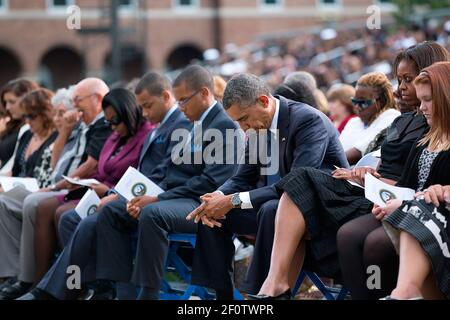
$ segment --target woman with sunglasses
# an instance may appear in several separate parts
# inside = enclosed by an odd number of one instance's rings
[[[347,176],[352,176],[362,183],[365,173],[369,172],[382,178],[384,182],[394,185],[400,178],[404,169],[409,153],[417,139],[420,139],[429,128],[426,120],[419,109],[420,101],[417,96],[414,81],[421,70],[439,61],[449,61],[449,53],[445,48],[434,42],[427,41],[413,46],[398,53],[394,62],[393,68],[399,84],[397,91],[397,103],[402,113],[387,130],[387,137],[381,145],[381,163],[378,169],[360,168],[355,169]],[[383,229],[380,221],[372,214],[367,214],[346,223],[341,227],[337,235],[337,241],[340,264],[345,284],[350,291],[353,299],[376,299],[388,295],[395,286],[398,267],[398,259],[394,247]],[[372,265],[377,265],[383,271],[379,289],[369,289],[366,284],[367,278],[367,268]]]
[[[7,83],[2,89],[0,95],[0,100],[1,104],[0,109],[0,174],[10,174],[14,160],[15,151],[18,145],[18,142],[24,133],[28,130],[29,126],[25,122],[22,110],[19,106],[19,101],[21,97],[30,92],[39,88],[39,87],[35,82],[25,79],[15,79]]]
[[[356,164],[365,153],[370,144],[377,136],[382,131],[388,127],[401,114],[396,108],[396,106],[391,83],[383,73],[370,73],[361,77],[358,81],[356,86],[355,95],[351,100],[358,117],[350,120],[341,134],[340,141],[352,141],[352,143],[346,145],[344,149],[350,164]]]
[[[104,197],[115,185],[129,167],[138,165],[139,157],[145,139],[152,127],[143,117],[139,106],[133,93],[123,88],[112,89],[103,99],[102,104],[106,123],[110,125],[113,132],[104,145],[101,151],[96,174],[91,177],[98,180],[100,184],[90,186],[100,197]],[[61,215],[74,209],[86,190],[73,185],[68,195],[57,197],[61,205],[53,212],[42,212],[38,206],[35,228],[35,236],[36,278],[37,283],[51,265],[57,244],[57,228],[49,230],[46,226],[53,223],[57,226]],[[20,296],[26,292],[16,292],[15,297]],[[68,239],[60,239],[63,245]]]

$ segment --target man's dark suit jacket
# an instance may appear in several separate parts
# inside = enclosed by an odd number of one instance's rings
[[[173,162],[173,154],[172,161],[167,170],[165,179],[160,183],[160,187],[166,191],[158,195],[158,200],[168,200],[176,198],[191,198],[196,199],[205,194],[214,191],[228,179],[232,176],[236,168],[236,164],[227,164],[225,159],[219,163],[205,163],[205,159],[201,155],[196,155],[201,157],[201,163],[185,163],[177,164]],[[195,158],[195,153],[203,153],[205,150],[213,141],[205,137],[209,129],[219,130],[225,142],[219,146],[222,148],[222,154],[224,158],[228,157],[227,152],[227,145],[234,142],[225,140],[226,134],[226,130],[233,130],[237,129],[236,124],[229,117],[221,105],[218,102],[210,111],[206,117],[202,122],[202,128],[203,136],[200,142],[196,141],[195,147],[191,150],[191,158]],[[235,153],[237,146],[235,143],[233,149]]]
[[[345,153],[339,140],[339,134],[329,119],[320,111],[308,105],[276,96],[280,100],[278,122],[279,138],[279,174],[282,178],[294,167],[311,167],[329,171],[334,170],[334,166],[345,167],[349,166]],[[279,199],[279,195],[274,185],[266,186],[261,186],[261,170],[263,166],[259,160],[256,164],[251,164],[247,161],[240,165],[235,175],[225,182],[219,189],[226,195],[238,192],[250,191],[250,199],[253,207],[257,208],[266,202],[273,199]],[[246,151],[247,158],[251,152],[247,144]]]
[[[142,149],[140,157],[138,170],[154,182],[158,184],[163,180],[166,174],[166,171],[171,161],[171,152],[176,142],[171,140],[171,135],[174,130],[180,128],[184,128],[190,130],[192,124],[184,115],[181,111],[177,108],[161,126],[152,130],[148,135]],[[152,140],[152,132],[157,130]]]

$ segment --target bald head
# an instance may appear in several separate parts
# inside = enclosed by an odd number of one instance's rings
[[[98,94],[103,97],[109,92],[109,88],[104,81],[98,78],[87,78],[82,80],[76,85],[74,94],[77,94],[78,91],[82,91],[83,94]]]
[[[103,80],[96,78],[86,78],[78,83],[75,87],[73,95],[73,99],[75,107],[79,110],[82,115],[82,119],[86,124],[90,124],[95,118],[102,110],[102,101],[104,96],[109,92],[109,88]]]

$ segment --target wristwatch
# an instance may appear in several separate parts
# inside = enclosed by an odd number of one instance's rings
[[[241,208],[242,202],[242,200],[240,198],[239,193],[235,193],[232,195],[231,202],[234,208]]]

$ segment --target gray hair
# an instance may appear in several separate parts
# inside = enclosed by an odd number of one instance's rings
[[[73,85],[68,88],[62,88],[57,90],[55,94],[52,98],[51,100],[51,104],[55,107],[61,104],[63,104],[66,109],[69,110],[73,110],[74,106],[72,98],[75,87],[74,85]]]
[[[223,105],[226,110],[235,104],[242,108],[246,108],[251,106],[256,103],[256,102],[261,95],[265,95],[270,96],[271,94],[269,89],[263,80],[254,75],[246,73],[242,73],[235,76],[228,82],[224,92],[223,101]]]
[[[307,85],[310,89],[311,91],[315,91],[316,88],[317,90],[317,84],[316,80],[312,74],[308,72],[304,71],[297,71],[299,72],[294,72],[286,76],[284,83],[285,84],[289,85],[297,83],[303,83]]]

